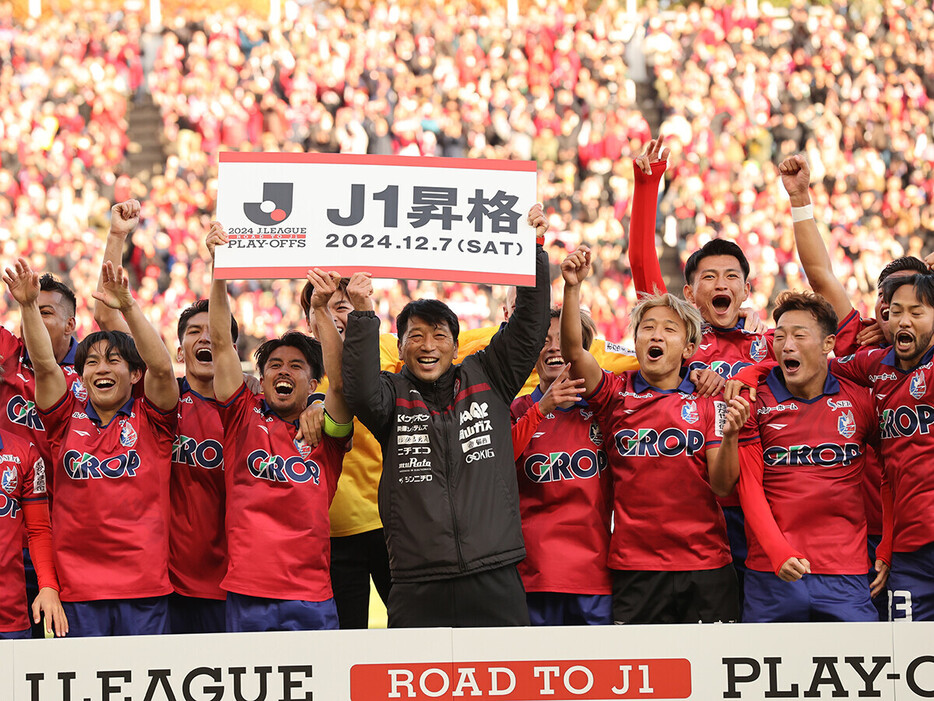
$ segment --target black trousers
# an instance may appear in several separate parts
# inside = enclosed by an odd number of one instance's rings
[[[613,618],[615,623],[639,624],[737,622],[740,616],[737,578],[732,564],[711,570],[677,571],[629,571],[613,570]]]
[[[516,565],[512,564],[495,569],[444,580],[421,582],[394,582],[389,598],[388,622],[389,628],[428,627],[481,627],[530,625],[525,592]]]
[[[382,528],[360,534],[331,538],[331,581],[341,629],[362,629],[368,627],[370,584],[371,577],[383,603],[387,605],[391,581],[387,549]]]

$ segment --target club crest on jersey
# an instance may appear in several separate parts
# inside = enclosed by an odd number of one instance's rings
[[[590,424],[589,433],[589,438],[593,444],[597,446],[601,446],[603,442],[603,436],[598,424],[595,421]]]
[[[312,451],[312,447],[303,441],[300,441],[296,439],[294,443],[297,449],[301,455],[303,460],[307,460],[310,455]]]
[[[759,362],[763,360],[768,355],[768,348],[767,343],[764,337],[759,336],[752,340],[749,352],[750,356],[754,361]]]
[[[926,384],[924,376],[921,372],[916,372],[911,379],[909,387],[909,392],[913,398],[917,400],[921,399],[926,393]]]
[[[696,423],[699,419],[699,415],[696,402],[694,401],[689,401],[681,406],[681,418],[686,422],[692,424]]]
[[[88,399],[88,395],[86,387],[80,379],[76,379],[72,385],[71,388],[73,395],[79,402],[86,402]]]
[[[5,469],[0,477],[0,485],[7,494],[12,494],[17,485],[17,474],[15,466],[10,466]]]
[[[130,424],[125,420],[123,419],[120,437],[121,444],[125,447],[132,447],[136,444],[138,436],[136,432]]]
[[[845,438],[850,438],[856,433],[856,424],[853,416],[852,411],[846,411],[838,416],[838,425],[837,427],[839,434]]]

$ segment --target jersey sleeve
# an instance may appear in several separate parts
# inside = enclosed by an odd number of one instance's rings
[[[589,407],[594,413],[595,418],[602,423],[606,422],[609,417],[612,410],[612,399],[614,392],[620,385],[621,381],[618,377],[604,370],[600,382],[591,394],[585,398]]]
[[[855,353],[860,347],[856,339],[859,332],[871,323],[869,320],[862,319],[856,309],[851,309],[850,313],[840,322],[835,336],[834,353],[836,357],[843,357]]]
[[[861,386],[870,387],[869,375],[872,361],[871,356],[874,351],[871,349],[862,349],[854,354],[840,358],[835,358],[830,361],[830,369],[832,373],[838,377],[847,379]]]
[[[173,440],[177,434],[178,422],[178,403],[168,411],[163,411],[156,407],[145,396],[139,399],[149,423],[158,437]]]
[[[637,293],[663,293],[667,291],[661,272],[655,242],[656,217],[660,181],[667,167],[666,161],[651,163],[652,175],[647,174],[634,165],[634,188],[629,236],[629,254],[633,280]]]
[[[60,589],[54,565],[49,510],[46,489],[45,467],[44,462],[34,444],[29,443],[22,466],[22,494],[23,512],[30,554],[37,576],[39,588],[51,587],[58,591]]]
[[[227,402],[222,403],[218,402],[217,407],[226,434],[228,429],[235,429],[242,425],[245,421],[252,395],[247,389],[246,383],[243,383],[237,391],[229,398]]]
[[[511,407],[511,413],[515,411],[517,407],[528,405],[524,413],[518,416],[513,413],[512,437],[514,448],[514,460],[518,461],[524,451],[527,447],[535,431],[544,418],[537,402],[529,402],[524,396],[514,401]]]
[[[773,360],[767,360],[761,363],[746,366],[737,371],[730,379],[739,381],[744,385],[748,387],[757,387],[773,369],[777,366],[777,362]]]
[[[43,422],[46,428],[48,439],[54,449],[61,445],[67,433],[72,413],[79,409],[83,411],[84,407],[80,405],[77,399],[72,392],[67,389],[56,403],[44,410],[37,408],[39,415],[43,418]]]

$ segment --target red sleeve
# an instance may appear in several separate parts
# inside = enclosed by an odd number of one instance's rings
[[[745,366],[735,373],[730,379],[739,381],[747,387],[756,387],[763,382],[768,374],[778,365],[776,361],[772,360],[766,360],[761,363]]]
[[[629,241],[629,256],[634,285],[637,293],[665,293],[666,287],[661,272],[655,244],[655,235],[659,185],[667,166],[665,161],[651,163],[652,175],[644,174],[640,168],[633,166],[635,179],[630,222]]]
[[[37,576],[39,588],[51,587],[60,592],[60,588],[53,559],[51,531],[49,513],[47,500],[43,498],[23,502],[23,510],[30,554]]]
[[[512,438],[514,446],[514,460],[518,461],[526,447],[527,447],[536,429],[544,418],[544,416],[539,408],[538,402],[533,402],[524,415],[515,422],[512,427]]]
[[[791,557],[804,557],[794,550],[783,536],[774,519],[762,487],[763,469],[763,462],[761,441],[753,441],[740,446],[739,454],[740,460],[739,498],[747,526],[753,533],[769,559],[774,572],[778,572],[783,564]]]
[[[842,357],[855,353],[860,347],[856,339],[858,333],[872,323],[868,320],[862,319],[856,310],[852,309],[850,313],[841,321],[838,327],[835,338],[834,351],[835,356]]]
[[[876,559],[881,560],[891,567],[893,543],[894,521],[894,498],[883,461],[881,487],[882,518],[883,524],[883,534],[879,544],[876,549]]]

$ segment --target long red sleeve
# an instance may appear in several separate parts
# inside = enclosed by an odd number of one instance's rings
[[[651,163],[652,175],[646,174],[639,168],[633,165],[635,177],[629,235],[629,257],[636,293],[663,293],[667,291],[661,272],[655,242],[656,217],[660,181],[667,167],[665,160]]]
[[[883,461],[881,488],[880,487],[882,508],[883,533],[879,544],[876,549],[876,559],[881,560],[891,567],[893,545],[894,527],[894,497]]]
[[[516,421],[512,428],[512,436],[514,447],[514,460],[518,460],[530,441],[536,429],[544,418],[544,416],[539,409],[538,402],[533,402],[525,414]]]
[[[39,588],[51,587],[58,591],[60,590],[53,558],[51,531],[48,504],[44,499],[37,501],[27,501],[23,503],[23,510],[30,554],[37,576]]]
[[[747,523],[769,560],[776,574],[784,563],[791,557],[805,557],[789,544],[777,525],[763,490],[763,453],[760,441],[753,441],[739,446],[740,469],[739,490],[740,503]]]

